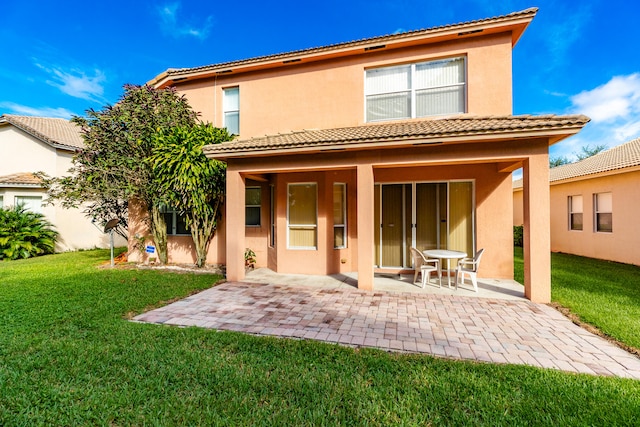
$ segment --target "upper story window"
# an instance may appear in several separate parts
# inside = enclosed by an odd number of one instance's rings
[[[594,194],[594,212],[595,216],[594,221],[595,227],[595,231],[600,232],[612,232],[612,193],[602,193]]]
[[[223,90],[223,95],[224,128],[225,126],[229,133],[235,135],[239,135],[239,87],[231,87]]]
[[[582,195],[568,196],[569,216],[569,230],[583,230],[583,199]]]
[[[465,61],[464,57],[455,58],[387,67],[366,70],[365,85],[366,109],[366,122],[383,120],[417,118],[436,115],[464,113],[466,108],[465,89],[466,84]]]

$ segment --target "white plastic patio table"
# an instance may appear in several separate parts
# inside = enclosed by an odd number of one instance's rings
[[[437,249],[431,250],[424,250],[423,252],[426,256],[431,258],[446,259],[447,261],[447,284],[449,288],[451,288],[450,277],[450,271],[451,273],[450,264],[450,259],[461,259],[466,257],[467,255],[465,252],[449,250]]]

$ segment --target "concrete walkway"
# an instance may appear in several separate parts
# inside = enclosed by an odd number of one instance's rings
[[[599,337],[577,326],[551,307],[519,299],[478,298],[462,294],[440,295],[410,292],[361,291],[349,286],[337,287],[228,282],[164,307],[136,316],[135,321],[182,326],[194,326],[262,335],[316,340],[352,346],[373,347],[385,350],[428,354],[450,358],[500,363],[523,364],[572,372],[640,379],[640,359]]]

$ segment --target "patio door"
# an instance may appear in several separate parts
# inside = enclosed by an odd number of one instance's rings
[[[474,228],[473,182],[459,182],[380,184],[375,185],[375,222],[377,226],[375,232],[375,257],[376,265],[383,268],[411,268],[410,247],[414,246],[421,250],[430,249],[449,249],[463,251],[470,255],[473,253],[474,241]]]

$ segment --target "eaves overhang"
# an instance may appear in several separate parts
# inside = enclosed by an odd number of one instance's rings
[[[257,70],[292,66],[334,58],[373,53],[381,51],[467,38],[507,32],[511,34],[513,47],[537,13],[537,7],[524,10],[500,16],[455,24],[434,27],[401,33],[368,38],[325,46],[251,58],[191,68],[168,69],[146,83],[156,88],[164,88],[188,81],[210,78],[220,75],[235,74]]]
[[[345,151],[368,150],[384,150],[436,145],[493,142],[509,140],[521,140],[545,138],[552,144],[579,132],[590,119],[582,115],[570,116],[542,116],[460,117],[444,119],[427,119],[366,125],[344,128],[302,131],[205,146],[204,153],[210,158],[225,161],[232,159],[276,156],[294,154],[337,153]]]

